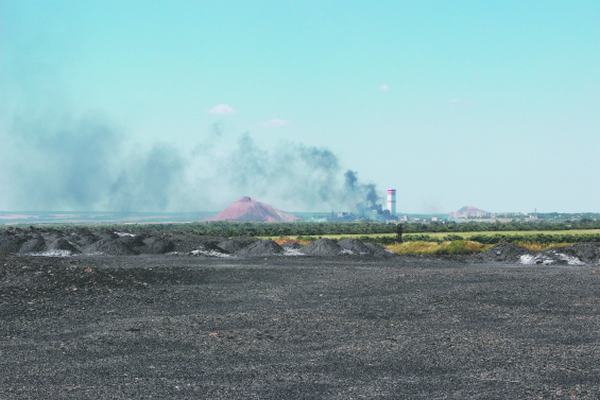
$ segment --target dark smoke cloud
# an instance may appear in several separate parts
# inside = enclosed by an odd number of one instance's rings
[[[0,131],[0,139],[5,146],[0,155],[0,181],[10,182],[2,194],[12,209],[150,211],[168,210],[187,211],[216,209],[243,195],[250,195],[291,210],[343,210],[364,212],[381,209],[376,186],[360,183],[355,171],[343,171],[336,155],[328,149],[292,143],[283,143],[273,147],[262,147],[247,133],[240,136],[233,146],[222,123],[213,124],[208,135],[198,139],[198,143],[183,149],[163,144],[134,143],[120,130],[101,118],[86,118],[75,120],[50,117],[31,120],[16,120],[9,131]]]
[[[382,214],[383,210],[381,203],[381,198],[378,194],[377,186],[371,183],[363,184],[359,182],[357,171],[347,170],[344,175],[344,187],[347,195],[351,196],[354,210],[360,213],[367,213],[371,211],[374,211]]]

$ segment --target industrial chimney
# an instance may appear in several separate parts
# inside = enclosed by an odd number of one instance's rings
[[[396,189],[390,188],[388,189],[387,190],[387,209],[392,217],[397,215],[396,204]]]

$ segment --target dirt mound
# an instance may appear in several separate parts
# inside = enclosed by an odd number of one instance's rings
[[[323,238],[325,239],[319,239],[314,241],[301,249],[301,251],[304,255],[313,256],[319,256],[326,257],[337,256],[342,253],[342,248],[335,240],[329,239]]]
[[[69,239],[74,243],[78,245],[80,248],[84,248],[98,241],[100,238],[88,229],[84,228],[80,228],[72,232]]]
[[[243,197],[232,204],[215,216],[210,218],[211,221],[251,221],[274,222],[293,222],[298,220],[299,218],[295,216],[276,209],[268,204],[257,201],[249,197]]]
[[[511,243],[501,243],[486,251],[479,256],[485,261],[513,262],[518,262],[521,256],[529,252],[525,249]]]
[[[147,254],[163,254],[174,251],[175,247],[174,243],[170,240],[154,237],[150,237],[143,239],[143,246],[138,250],[142,253]]]
[[[338,245],[342,248],[342,253],[350,255],[372,255],[371,249],[365,245],[362,241],[355,239],[343,239],[338,241]]]
[[[371,251],[371,255],[377,257],[392,257],[394,254],[390,252],[383,247],[377,244],[367,242],[363,244]]]
[[[258,257],[275,255],[284,253],[284,249],[272,240],[258,240],[243,248],[235,253],[236,256],[245,257]]]
[[[221,241],[216,244],[218,247],[228,253],[232,254],[237,252],[248,246],[253,243],[255,243],[258,239],[254,238],[240,237],[238,238],[226,239]]]
[[[19,251],[20,254],[27,254],[43,252],[47,250],[47,247],[44,239],[41,235],[37,235],[23,243]]]
[[[560,252],[570,256],[576,257],[582,261],[586,263],[598,263],[600,260],[600,242],[591,242],[589,243],[581,243],[575,244],[571,246],[559,249]]]
[[[108,255],[135,255],[139,253],[130,247],[122,241],[112,238],[104,238],[86,247],[84,252],[88,254],[94,254],[98,253]]]
[[[13,254],[19,252],[20,249],[23,243],[27,241],[27,237],[21,234],[14,234],[11,232],[5,232],[0,238],[0,255],[5,254]]]

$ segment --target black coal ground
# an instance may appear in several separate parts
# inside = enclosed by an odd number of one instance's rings
[[[155,255],[110,257],[92,256],[61,258],[0,256],[0,399],[314,399],[481,398],[598,398],[600,394],[600,268],[596,266],[514,266],[496,263],[478,264],[416,258],[341,258],[279,257],[244,259],[218,259]]]

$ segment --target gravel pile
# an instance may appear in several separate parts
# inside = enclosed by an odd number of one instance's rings
[[[87,254],[100,254],[120,256],[121,255],[133,255],[140,254],[134,250],[126,244],[119,240],[105,238],[93,243],[85,248],[84,253]]]
[[[311,256],[315,256],[328,257],[337,256],[342,254],[342,248],[336,241],[331,239],[324,238],[313,241],[309,244],[301,249],[301,251],[304,255]]]
[[[24,242],[20,248],[19,253],[22,254],[39,253],[47,251],[47,246],[44,239],[40,234],[31,238]]]
[[[593,264],[600,263],[600,243],[596,242],[597,243],[592,242],[590,243],[580,243],[567,247],[560,249],[560,252],[570,256],[576,257],[582,261],[589,264]]]
[[[8,231],[3,233],[0,239],[0,255],[4,255],[9,254],[18,253],[23,243],[29,239],[26,236]]]
[[[258,240],[254,238],[242,237],[238,238],[224,239],[218,242],[217,246],[228,253],[233,254],[254,243]]]
[[[143,245],[140,249],[140,253],[149,254],[163,254],[175,251],[175,247],[174,243],[170,240],[154,237],[148,237],[142,240]]]
[[[373,251],[361,241],[356,239],[343,239],[338,241],[338,245],[342,248],[342,252],[345,254],[354,255],[372,255]]]
[[[394,254],[387,250],[383,247],[374,243],[371,243],[367,242],[363,244],[371,251],[371,255],[375,257],[392,257]]]
[[[78,254],[133,255],[140,254],[164,254],[175,250],[175,245],[173,241],[166,238],[144,235],[137,235],[126,233],[118,233],[104,230],[95,233],[85,228],[66,229],[42,228],[31,227],[26,229],[22,228],[10,228],[0,231],[0,255],[12,254],[54,256],[68,256]]]
[[[273,241],[271,240],[258,240],[243,248],[236,252],[235,255],[241,257],[259,257],[277,255],[281,254],[284,252],[283,248]]]

